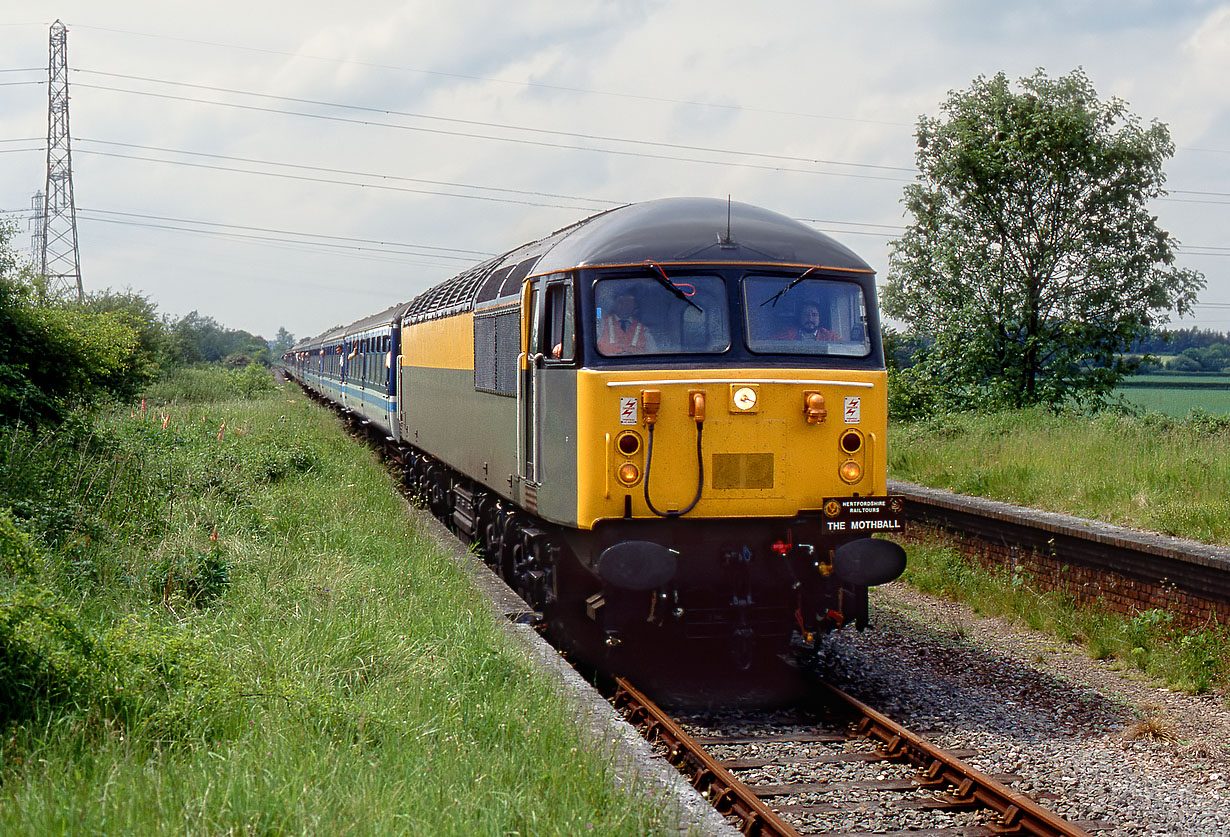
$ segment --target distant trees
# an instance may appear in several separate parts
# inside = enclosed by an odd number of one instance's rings
[[[1230,334],[1213,330],[1190,327],[1185,329],[1155,330],[1133,344],[1131,351],[1135,353],[1164,354],[1176,354],[1190,348],[1204,348],[1217,344],[1230,344]]]
[[[97,292],[81,303],[55,298],[29,265],[21,260],[10,244],[14,229],[0,224],[0,426],[18,421],[38,426],[57,424],[77,406],[111,397],[123,400],[135,399],[154,378],[173,367],[205,362],[246,368],[251,363],[270,365],[270,347],[265,339],[241,330],[228,329],[195,311],[177,321],[158,314],[156,306],[148,297],[130,290]],[[293,341],[293,337],[283,329],[278,333]]]
[[[225,328],[214,319],[193,311],[169,326],[179,360],[184,363],[223,363],[228,366],[245,366],[252,362],[270,365],[269,345],[265,339],[245,331]]]
[[[274,358],[279,358],[293,347],[296,342],[295,336],[283,327],[280,327],[277,332],[270,348]]]
[[[1165,364],[1167,370],[1182,372],[1213,372],[1230,373],[1230,344],[1224,343],[1215,343],[1207,346],[1186,348]]]
[[[1020,81],[1015,93],[1004,75],[977,78],[969,90],[951,93],[939,118],[922,117],[917,130],[919,180],[906,188],[904,202],[914,220],[894,246],[883,302],[884,312],[907,323],[918,346],[917,364],[899,378],[899,386],[920,388],[914,403],[994,407],[1104,398],[1135,362],[1123,354],[1173,311],[1187,312],[1204,280],[1200,273],[1173,267],[1176,244],[1147,210],[1147,201],[1164,194],[1162,165],[1174,151],[1166,126],[1156,122],[1144,127],[1119,99],[1100,100],[1085,74],[1079,70],[1053,80],[1040,71]]]

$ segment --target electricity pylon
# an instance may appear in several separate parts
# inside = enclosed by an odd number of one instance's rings
[[[40,271],[52,291],[67,295],[75,290],[78,300],[83,299],[72,176],[70,142],[67,49],[67,29],[58,19],[50,28],[49,52],[48,124],[46,182],[42,220]]]

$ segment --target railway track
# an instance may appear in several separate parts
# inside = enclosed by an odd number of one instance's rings
[[[1110,826],[1102,823],[1071,823],[1008,786],[1017,776],[988,776],[961,761],[973,753],[945,751],[828,684],[816,683],[816,700],[806,707],[786,712],[673,718],[626,681],[618,679],[611,703],[685,775],[702,795],[745,834],[758,836],[819,834],[861,837],[868,834],[937,837],[990,837],[994,835],[1078,836]]]

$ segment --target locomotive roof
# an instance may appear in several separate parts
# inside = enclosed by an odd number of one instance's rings
[[[727,262],[800,264],[871,273],[870,267],[855,253],[823,233],[789,217],[752,205],[705,198],[671,198],[630,205],[598,215],[575,226],[544,256],[536,271],[540,273],[586,266],[617,264],[638,264],[646,260],[661,262]]]
[[[807,265],[869,274],[874,271],[851,250],[819,231],[778,213],[747,204],[704,198],[668,198],[620,207],[590,217],[478,265],[414,298],[405,308],[404,317],[411,322],[437,318],[515,297],[525,276],[584,267],[637,264],[650,260],[663,263],[706,262]]]

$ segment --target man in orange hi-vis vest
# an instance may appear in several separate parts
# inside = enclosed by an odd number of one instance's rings
[[[617,297],[612,310],[600,319],[599,323],[597,347],[603,355],[636,354],[653,351],[653,341],[647,327],[635,317],[636,299],[632,293],[624,292]]]

